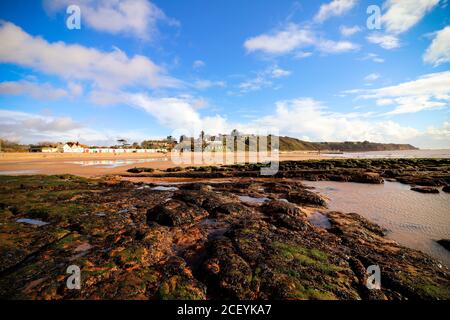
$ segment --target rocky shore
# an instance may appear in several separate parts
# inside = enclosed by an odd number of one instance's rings
[[[175,169],[164,171],[128,173],[124,177],[179,177],[205,179],[200,182],[168,185],[123,181],[124,176],[89,179],[72,176],[46,176],[0,177],[0,297],[4,299],[433,299],[450,299],[450,270],[424,253],[403,247],[384,237],[385,230],[355,213],[329,212],[325,198],[300,183],[299,179],[350,181],[365,183],[383,183],[383,179],[393,179],[416,186],[440,187],[450,184],[449,160],[340,160],[281,162],[279,173],[273,177],[261,177],[258,172],[261,165]],[[66,287],[67,269],[71,264],[81,268],[81,290],[71,290]],[[381,290],[368,290],[366,268],[377,264],[381,271]]]
[[[450,192],[450,159],[328,159],[321,160],[283,161],[279,163],[279,168],[274,178],[295,178],[315,181],[322,180],[363,183],[383,183],[383,179],[395,180],[399,182],[413,186],[426,186],[433,187],[444,186],[443,191]],[[263,177],[260,173],[262,168],[268,164],[244,164],[242,165],[216,166],[188,167],[186,168],[176,167],[161,171],[148,173],[144,172],[145,168],[135,168],[130,170],[131,174],[124,174],[123,176],[142,177],[207,178],[252,177]]]

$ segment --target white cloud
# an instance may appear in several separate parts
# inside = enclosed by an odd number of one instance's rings
[[[313,44],[315,40],[312,31],[305,29],[301,29],[298,25],[291,23],[285,28],[276,32],[268,34],[263,34],[246,40],[244,45],[248,52],[260,51],[272,54],[284,54],[292,51],[295,49]]]
[[[297,137],[302,136],[306,136],[315,141],[345,141],[349,140],[360,141],[365,140],[381,142],[400,141],[414,137],[418,135],[419,131],[410,127],[404,127],[392,121],[385,121],[377,122],[368,120],[365,114],[353,113],[338,113],[329,111],[322,103],[310,98],[302,98],[298,99],[276,102],[276,113],[254,121],[256,126],[265,127],[267,126],[279,128],[280,133]]]
[[[416,146],[427,148],[447,148],[450,144],[450,123],[446,120],[441,127],[430,127],[423,131],[407,126],[403,126],[396,122],[390,120],[376,121],[369,114],[361,113],[342,113],[332,112],[321,103],[311,98],[299,98],[297,99],[276,102],[276,113],[255,120],[249,124],[250,133],[253,128],[277,128],[281,135],[287,135],[311,141],[361,141],[365,140],[386,143],[411,143]],[[245,132],[245,128],[240,129]]]
[[[70,93],[74,96],[78,96],[82,95],[84,90],[82,85],[73,82],[69,82],[68,85],[68,89]]]
[[[450,71],[443,71],[445,72],[433,73],[424,75],[415,80],[404,82],[397,85],[390,86],[377,89],[369,90],[367,95],[365,97],[373,98],[386,97],[416,96],[419,95],[429,95],[437,98],[447,97],[450,93]]]
[[[272,65],[264,70],[256,73],[256,77],[241,82],[238,86],[241,93],[245,93],[247,92],[260,90],[263,88],[273,87],[273,79],[276,79],[289,76],[292,72],[281,68],[277,65]]]
[[[450,101],[450,70],[445,72],[435,73],[424,75],[415,80],[405,82],[391,86],[368,90],[356,90],[348,91],[348,93],[354,93],[359,94],[359,98],[366,99],[374,99],[378,105],[383,106],[392,104],[397,106],[385,115],[395,115],[407,113],[413,113],[425,110],[441,109],[447,107]]]
[[[383,48],[388,50],[397,48],[401,46],[398,36],[407,31],[415,25],[430,11],[439,3],[439,0],[387,0],[383,5],[385,12],[381,17],[381,21],[384,27],[385,33],[373,33],[367,36],[367,40],[372,43],[380,45]]]
[[[300,51],[296,53],[294,57],[298,59],[303,59],[311,56],[312,54],[312,52],[302,51]]]
[[[335,41],[317,37],[313,31],[307,28],[302,28],[296,24],[290,23],[284,28],[275,32],[260,35],[246,40],[244,44],[247,52],[251,52],[260,51],[268,54],[277,55],[286,54],[302,48],[314,47],[319,51],[325,53],[339,53],[358,50],[360,46],[348,41]],[[299,51],[300,57],[304,57],[304,53]],[[306,56],[310,55],[308,52]]]
[[[170,97],[154,97],[142,92],[133,93],[121,92],[111,92],[93,91],[91,98],[95,103],[105,105],[124,104],[137,109],[143,110],[157,120],[157,122],[163,126],[174,130],[181,129],[185,129],[191,131],[199,132],[205,126],[205,122],[209,124],[223,118],[219,116],[211,117],[201,117],[199,110],[205,107],[207,103],[204,99],[195,97],[188,95],[182,95]]]
[[[85,126],[69,117],[56,117],[9,110],[4,110],[0,109],[0,137],[6,139],[13,141],[18,141],[23,143],[52,142],[57,142],[78,141],[93,145],[107,146],[116,143],[117,137],[125,137],[133,141],[140,141],[147,137],[143,132],[122,130],[118,131],[93,129]]]
[[[166,75],[165,70],[144,56],[136,55],[130,58],[122,51],[117,48],[109,52],[105,52],[75,44],[66,44],[62,42],[50,43],[40,37],[30,35],[12,23],[4,22],[0,24],[0,63],[13,63],[51,75],[55,75],[68,80],[87,81],[98,87],[113,89],[125,86],[140,85],[138,86],[155,88],[162,87],[171,87],[180,85],[180,81]]]
[[[425,148],[430,149],[448,149],[450,145],[450,122],[444,121],[442,124],[437,126],[435,125],[429,127],[417,137],[411,141],[414,145]]]
[[[448,26],[437,32],[431,44],[427,49],[423,57],[424,62],[437,66],[445,63],[450,62],[450,26]]]
[[[74,0],[44,0],[44,7],[50,14],[58,11],[64,13],[67,7],[74,4],[80,6],[82,27],[84,24],[98,31],[107,32],[113,34],[123,33],[130,34],[142,39],[149,39],[155,36],[157,32],[157,24],[159,21],[167,23],[171,25],[176,25],[179,23],[173,19],[168,18],[161,9],[149,1],[145,0]]]
[[[39,99],[56,99],[69,96],[69,92],[67,90],[53,87],[50,83],[38,83],[33,81],[25,80],[20,80],[18,81],[8,81],[0,82],[0,94],[5,95],[29,95],[34,98]],[[71,93],[78,93],[74,92],[70,89]]]
[[[446,121],[445,121],[442,126],[437,128],[434,126],[429,127],[427,130],[427,134],[428,134],[435,137],[436,138],[441,140],[445,139],[450,140],[450,122]]]
[[[121,104],[126,102],[126,93],[119,91],[97,90],[92,90],[89,95],[89,100],[93,103],[97,105],[102,105],[104,106]]]
[[[129,95],[130,103],[144,110],[158,120],[158,122],[167,127],[171,128],[200,127],[201,125],[201,120],[200,116],[193,105],[193,101],[190,99],[178,97],[160,98],[153,98],[143,94],[134,94]]]
[[[272,86],[273,82],[269,80],[265,77],[262,75],[257,75],[255,78],[244,81],[239,84],[239,88],[241,93],[245,93],[247,92],[260,90],[263,88]]]
[[[380,78],[380,74],[376,73],[372,73],[368,75],[363,79],[366,81],[374,81]]]
[[[387,49],[394,49],[400,47],[400,42],[398,38],[396,36],[387,34],[375,33],[373,33],[368,36],[367,35],[367,40],[371,43],[373,43],[381,46],[382,48]]]
[[[361,29],[359,26],[355,25],[356,26],[350,26],[352,27],[346,26],[342,26],[340,27],[340,31],[342,35],[348,37],[353,35],[361,31]]]
[[[199,112],[198,109],[204,105],[204,101],[188,96],[154,98],[144,94],[131,94],[126,97],[130,105],[143,110],[151,115],[162,125],[173,130],[185,130],[193,134],[197,134],[202,130],[211,133],[225,132],[226,128],[226,119],[219,115],[202,117]]]
[[[379,106],[386,106],[394,104],[394,100],[392,99],[386,98],[382,98],[384,99],[380,99],[376,100],[376,104]]]
[[[174,130],[185,130],[197,135],[201,129],[210,134],[229,132],[235,128],[242,132],[250,133],[254,132],[276,130],[281,134],[301,138],[307,138],[312,141],[344,141],[351,140],[358,141],[367,140],[377,142],[392,142],[409,143],[419,138],[424,139],[426,143],[421,142],[422,147],[434,143],[443,145],[449,140],[430,141],[437,136],[425,131],[420,131],[414,128],[401,125],[391,120],[383,121],[377,121],[371,118],[371,113],[344,113],[332,112],[321,103],[311,98],[301,98],[276,102],[276,112],[252,120],[247,123],[231,123],[225,118],[219,115],[205,117],[200,114],[192,101],[190,97],[162,98],[154,98],[141,94],[129,96],[130,104],[142,109],[157,118],[158,122],[165,126]],[[442,138],[442,129],[434,129],[441,133],[440,137]],[[163,111],[159,112],[162,106]]]
[[[387,0],[384,5],[386,12],[382,17],[382,22],[385,26],[388,32],[396,34],[402,33],[408,30],[419,22],[424,17],[426,13],[433,9],[439,2],[439,0]]]
[[[438,101],[434,101],[428,96],[414,96],[410,97],[400,97],[394,99],[394,103],[397,105],[396,108],[384,114],[387,115],[395,115],[409,113],[414,113],[425,110],[440,109],[446,107],[449,103]]]
[[[340,16],[352,9],[356,5],[357,1],[355,0],[332,0],[330,3],[322,4],[317,14],[315,15],[314,20],[317,22],[322,22],[329,18],[333,16]]]
[[[197,80],[193,83],[193,87],[197,88],[198,89],[206,89],[214,87],[222,87],[220,88],[226,87],[226,83],[223,81],[202,80],[201,80]]]
[[[373,53],[369,53],[360,60],[370,60],[377,63],[383,63],[386,61],[382,58],[380,58],[377,54]]]
[[[195,60],[193,64],[193,68],[195,69],[199,69],[205,66],[206,65],[204,61],[200,60]]]
[[[273,66],[269,71],[272,77],[275,78],[279,78],[289,76],[291,73],[291,71],[285,70],[277,66]]]
[[[371,113],[340,113],[331,111],[321,103],[311,98],[302,98],[280,101],[275,104],[275,112],[271,114],[266,114],[247,123],[232,123],[220,115],[208,116],[202,116],[199,111],[199,105],[204,103],[190,96],[154,98],[144,94],[124,94],[120,98],[131,106],[142,110],[153,116],[162,125],[175,131],[186,131],[193,134],[197,134],[202,130],[210,134],[230,132],[234,127],[243,132],[258,132],[265,131],[269,132],[274,129],[281,134],[316,141],[346,141],[350,140],[359,141],[366,140],[378,142],[419,143],[419,146],[448,147],[450,141],[449,122],[444,122],[442,127],[431,127],[423,131],[410,127],[401,125],[393,121],[377,121],[373,119]],[[69,118],[59,118],[37,115],[14,111],[0,110],[0,136],[12,140],[21,140],[25,142],[33,142],[57,139],[61,141],[74,140],[100,145],[107,145],[113,143],[120,135],[116,131],[100,131],[83,126]],[[120,136],[125,136],[133,141],[145,139],[145,135],[140,132],[121,131]]]
[[[347,41],[339,41],[325,40],[321,40],[318,44],[318,50],[324,53],[339,53],[353,51],[359,50],[360,46],[354,43]]]

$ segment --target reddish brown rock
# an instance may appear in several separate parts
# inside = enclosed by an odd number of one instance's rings
[[[411,190],[422,193],[439,193],[439,190],[437,188],[433,187],[412,187]]]
[[[155,206],[147,211],[147,222],[156,222],[161,225],[173,227],[176,226],[191,225],[196,222],[208,216],[208,212],[200,207],[177,200],[169,200],[163,204]]]

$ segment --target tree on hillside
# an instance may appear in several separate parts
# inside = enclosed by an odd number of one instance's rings
[[[4,139],[0,138],[0,152],[26,152],[28,151],[30,146],[28,145],[24,145]]]
[[[241,134],[240,133],[237,129],[233,129],[231,132],[231,136],[237,137]]]
[[[175,138],[173,136],[169,135],[170,136],[167,136],[166,140],[172,143],[173,142],[177,143],[175,142],[177,142]]]
[[[120,138],[122,139],[117,139],[117,142],[123,146],[121,147],[125,147],[130,145],[128,144],[126,139]]]

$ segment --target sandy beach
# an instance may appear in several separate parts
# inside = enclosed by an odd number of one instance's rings
[[[0,254],[0,299],[161,299],[170,300],[201,299],[218,300],[228,298],[249,300],[254,299],[306,300],[311,299],[366,300],[440,300],[449,298],[448,240],[448,188],[450,159],[328,159],[321,161],[282,161],[276,176],[264,177],[259,174],[260,165],[193,168],[165,171],[126,174],[126,179],[105,176],[92,179],[66,175],[46,175],[0,176],[0,227],[2,250]],[[365,290],[367,267],[377,264],[382,272],[383,286],[377,291]],[[69,158],[55,159],[22,159],[27,163],[40,165],[46,161],[67,170],[64,162],[87,161],[103,161],[102,157]],[[79,266],[83,276],[81,290],[74,291],[66,287],[67,266]],[[129,161],[138,159],[120,158],[113,161]],[[171,163],[160,156],[156,161]]]
[[[126,154],[87,154],[53,153],[0,153],[0,174],[16,175],[39,174],[72,174],[87,177],[124,173],[127,169],[135,167],[149,167],[155,169],[164,169],[176,166],[184,167],[189,166],[202,166],[206,163],[190,163],[180,164],[173,161],[170,153],[163,153],[141,154],[134,153]],[[305,152],[280,153],[280,160],[299,160],[322,159],[328,158],[326,156]],[[217,161],[212,164],[221,165],[224,161]]]

